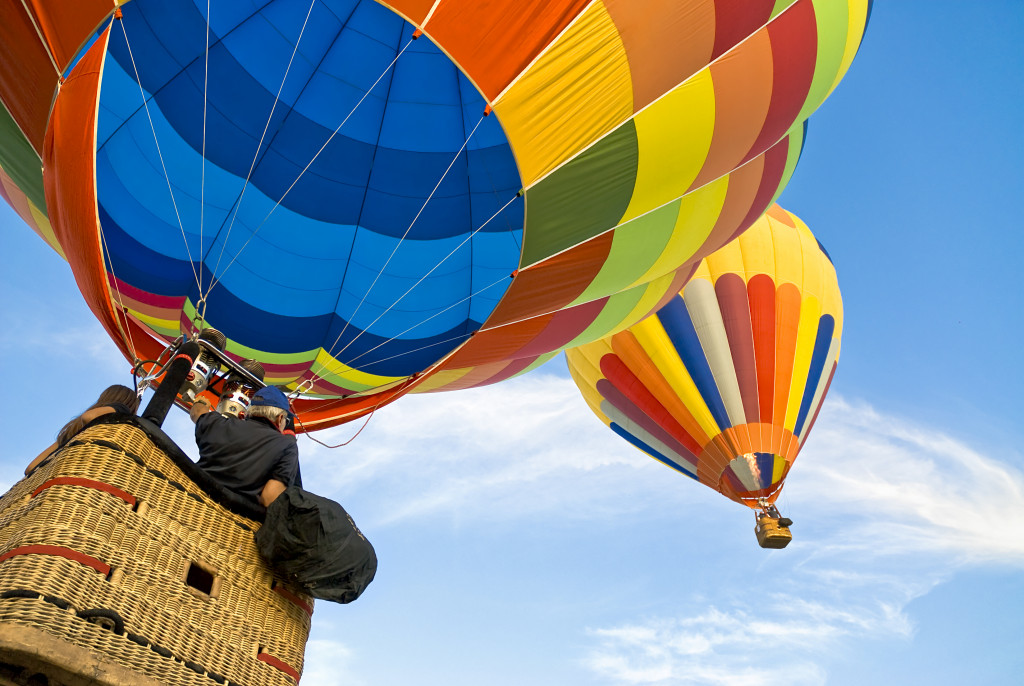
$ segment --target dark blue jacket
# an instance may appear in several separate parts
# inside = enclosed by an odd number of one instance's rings
[[[196,464],[223,486],[258,503],[260,494],[268,480],[275,479],[287,486],[302,484],[299,472],[297,443],[294,436],[282,434],[274,424],[262,418],[243,420],[211,411],[201,416],[196,423],[195,435],[200,457]]]

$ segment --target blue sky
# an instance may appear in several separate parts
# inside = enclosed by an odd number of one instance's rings
[[[963,2],[877,1],[864,45],[848,76],[813,118],[802,162],[780,203],[806,221],[836,262],[845,306],[843,353],[830,395],[779,504],[794,521],[795,542],[783,552],[758,549],[749,513],[630,448],[592,417],[558,360],[527,376],[493,387],[458,393],[410,397],[378,413],[352,445],[332,452],[304,439],[300,443],[306,485],[343,503],[378,548],[379,575],[361,599],[349,606],[317,605],[303,685],[672,686],[711,685],[1018,684],[1024,664],[1024,459],[1017,393],[1023,381],[1024,300],[1017,267],[1024,255],[1022,98],[1024,5],[1014,0]],[[0,373],[9,380],[1,425],[0,486],[9,485],[62,424],[108,383],[128,381],[127,367],[81,302],[67,266],[4,206],[0,210],[0,275],[7,326],[0,334]],[[188,419],[181,412],[168,419],[168,430],[194,455]],[[328,442],[344,440],[356,430],[344,427],[319,435]]]

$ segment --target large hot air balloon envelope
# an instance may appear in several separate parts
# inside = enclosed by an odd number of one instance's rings
[[[736,236],[767,208],[792,173],[803,142],[803,122],[839,82],[858,48],[867,18],[868,0],[502,0],[484,3],[461,0],[269,0],[132,0],[112,15],[109,1],[0,0],[0,188],[22,217],[68,259],[90,307],[128,358],[152,357],[168,340],[210,325],[227,334],[229,353],[261,361],[269,382],[306,392],[298,407],[306,428],[324,427],[363,413],[410,389],[443,390],[493,383],[536,365],[566,346],[594,340],[640,319],[677,293],[700,259]]]
[[[620,436],[659,461],[755,510],[776,500],[791,467],[810,432],[838,363],[842,325],[842,304],[835,270],[830,258],[802,221],[775,204],[756,224],[737,239],[705,259],[681,293],[651,317],[611,337],[566,351],[570,371],[592,410]]]

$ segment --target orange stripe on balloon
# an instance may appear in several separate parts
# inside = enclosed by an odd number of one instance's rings
[[[435,0],[378,0],[382,4],[388,6],[414,24],[419,26],[426,17],[432,7],[435,3]]]
[[[0,4],[0,95],[6,108],[37,153],[42,153],[52,97],[58,81],[58,76],[48,55],[45,45],[41,42],[30,17],[22,3],[11,0]]]
[[[763,158],[760,157],[749,162],[730,174],[724,203],[718,218],[708,237],[693,259],[700,260],[727,244],[739,228],[747,228],[742,224],[750,209],[760,187],[763,168]]]
[[[619,33],[629,62],[633,91],[634,112],[642,109],[706,67],[712,57],[715,35],[715,0],[678,0],[668,3],[663,0],[604,0],[604,5]]]
[[[43,35],[61,70],[65,69],[82,45],[114,8],[114,3],[110,0],[79,0],[55,3],[50,0],[28,0]]]
[[[711,66],[715,95],[715,118],[712,142],[707,158],[695,182],[699,186],[710,182],[740,165],[751,149],[762,129],[771,101],[772,83],[771,45],[767,32],[762,31],[755,34]]]
[[[776,291],[776,353],[774,378],[775,390],[772,420],[780,423],[785,420],[786,410],[792,383],[792,376],[799,324],[801,296],[799,289],[793,283],[783,283]]]
[[[589,0],[491,0],[485,3],[440,2],[425,27],[428,33],[462,68],[481,89],[488,101],[493,101],[576,17],[589,4]]]
[[[675,436],[689,448],[691,441],[694,445],[693,455],[699,455],[710,439],[693,416],[680,399],[677,393],[637,340],[631,331],[627,330],[613,336],[611,340],[611,347],[616,356],[621,359],[634,375],[641,379],[651,393],[679,425],[688,437],[688,441],[679,436]]]
[[[797,228],[796,223],[791,215],[784,209],[776,203],[773,203],[765,213],[769,217],[774,220],[782,223],[791,228]]]
[[[610,252],[615,232],[609,231],[539,263],[518,271],[513,281],[497,306],[485,323],[486,329],[538,315],[547,314],[564,307],[575,300],[594,280],[606,261]]]

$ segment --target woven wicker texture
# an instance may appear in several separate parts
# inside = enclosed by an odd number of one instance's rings
[[[0,498],[0,621],[23,622],[106,656],[110,660],[173,684],[212,684],[208,671],[237,684],[285,686],[294,682],[289,675],[255,658],[261,649],[300,673],[311,620],[306,610],[273,589],[275,577],[258,556],[252,537],[259,524],[224,509],[198,488],[139,428],[128,424],[99,424],[87,428],[50,460]],[[98,627],[76,614],[98,608],[115,612],[125,622],[121,634]],[[212,585],[185,581],[190,564],[211,572],[216,579]],[[312,606],[312,600],[284,584],[302,605]],[[115,494],[100,489],[114,487]]]

